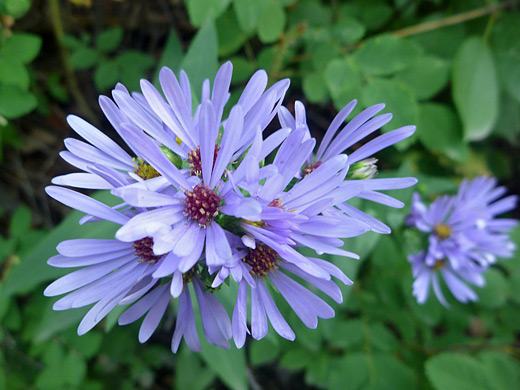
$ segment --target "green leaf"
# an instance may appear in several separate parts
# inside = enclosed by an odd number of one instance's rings
[[[217,70],[218,64],[217,47],[218,49],[216,28],[212,20],[208,20],[204,26],[199,30],[192,42],[181,64],[181,69],[185,70],[190,79],[191,86],[197,95],[200,93],[204,79],[208,78],[211,79],[215,76]]]
[[[337,40],[343,45],[347,45],[352,44],[357,42],[364,36],[366,31],[366,27],[357,20],[351,17],[344,17],[331,29],[332,37]]]
[[[384,102],[386,106],[385,111],[393,114],[393,118],[391,122],[383,128],[384,130],[399,128],[403,126],[417,124],[418,118],[418,107],[413,94],[409,87],[396,81],[379,79],[375,79],[369,82],[363,90],[362,99],[364,106],[370,106]],[[396,147],[401,150],[409,146],[412,141],[410,138],[397,144]]]
[[[478,355],[479,360],[481,361],[484,367],[484,370],[489,382],[492,386],[492,390],[516,390],[520,388],[520,367],[517,361],[503,353],[496,351],[484,351]]]
[[[25,206],[20,206],[22,207],[17,208],[10,220],[9,233],[10,238],[22,239],[24,235],[26,235],[27,231],[30,230],[31,220],[31,212],[29,208]]]
[[[362,320],[356,319],[349,319],[347,320],[336,320],[333,325],[330,340],[328,340],[330,344],[350,351],[358,349],[363,345],[364,339],[364,324]]]
[[[250,348],[250,353],[251,365],[256,366],[272,362],[276,359],[280,351],[280,345],[276,342],[267,337],[263,339],[252,342]]]
[[[371,386],[370,388],[374,390],[384,390],[403,389],[412,390],[417,388],[416,378],[414,372],[406,365],[392,356],[391,355],[375,354],[373,357],[373,374]]]
[[[414,64],[405,70],[399,72],[395,75],[395,79],[410,86],[417,99],[422,100],[426,100],[431,98],[438,94],[441,90],[445,88],[449,79],[449,73],[450,67],[447,61],[434,56],[424,56],[416,60]]]
[[[280,361],[280,365],[284,368],[289,370],[296,371],[303,369],[308,364],[313,361],[313,357],[309,351],[301,347],[295,346],[284,353]]]
[[[245,354],[243,349],[237,349],[233,346],[227,350],[204,343],[200,354],[202,358],[211,370],[230,388],[234,390],[245,390],[248,388],[247,383],[247,379],[245,374],[246,370]]]
[[[274,0],[270,0],[268,5],[258,22],[258,36],[263,43],[271,43],[277,41],[281,34],[283,33],[286,21],[285,12],[283,8],[279,2]]]
[[[0,84],[0,115],[1,115],[8,119],[14,119],[29,113],[36,108],[37,104],[36,97],[31,93],[22,89],[17,86]]]
[[[31,62],[36,58],[40,51],[42,43],[42,39],[37,35],[26,33],[13,33],[10,37],[5,40],[2,45],[0,50],[0,54],[8,58],[14,58],[18,61],[25,64]]]
[[[151,68],[155,64],[155,60],[149,55],[140,51],[134,50],[129,50],[120,54],[115,60],[121,70],[120,82],[121,82],[131,91],[136,91],[140,90],[140,79],[145,77],[147,70]]]
[[[191,351],[185,346],[180,351],[175,367],[175,389],[181,389],[200,390],[207,389],[215,377],[214,373],[202,366],[199,354]]]
[[[495,24],[491,37],[491,40],[497,62],[498,75],[503,88],[518,102],[520,102],[520,68],[518,65],[520,61],[520,43],[517,37],[520,36],[520,12],[510,12],[502,14]]]
[[[498,85],[494,61],[488,48],[478,36],[467,39],[458,51],[454,61],[453,70],[453,98],[463,124],[464,138],[469,141],[477,141],[486,138],[492,130],[498,115]]]
[[[507,94],[502,94],[499,107],[500,107],[499,115],[492,134],[500,136],[506,139],[510,142],[514,142],[520,131],[520,104]]]
[[[431,358],[425,363],[426,376],[436,390],[488,390],[492,387],[488,381],[482,366],[477,360],[467,355],[451,353],[442,353]]]
[[[424,103],[419,106],[419,117],[417,135],[422,144],[428,149],[433,152],[439,152],[454,160],[461,161],[465,160],[467,153],[467,147],[463,140],[461,125],[459,119],[450,107],[446,105],[435,103]]]
[[[367,356],[363,353],[349,353],[339,360],[338,365],[330,374],[327,388],[331,390],[366,390],[370,379],[370,372],[371,368]]]
[[[77,224],[79,220],[85,214],[78,211],[72,211],[64,221],[50,232],[39,244],[35,246],[31,252],[22,257],[22,262],[10,271],[0,293],[3,297],[18,294],[30,292],[40,283],[59,277],[69,272],[69,270],[52,267],[46,264],[46,260],[58,253],[55,248],[61,241],[70,239],[83,238],[113,238],[118,226],[112,223],[106,222],[99,222],[86,224],[81,226]],[[118,201],[108,192],[95,193],[94,198],[108,205],[115,205]]]
[[[218,56],[226,56],[234,53],[242,47],[248,36],[240,28],[235,12],[231,9],[229,9],[221,15],[222,16],[216,20],[216,29],[219,40]]]
[[[325,70],[324,77],[325,81],[336,108],[340,109],[345,105],[357,97],[361,90],[361,77],[359,73],[349,60],[339,59],[330,61]]]
[[[478,304],[490,309],[496,309],[499,307],[504,305],[509,294],[509,286],[503,274],[498,269],[491,268],[485,273],[486,285],[481,288],[476,288],[475,290],[479,298]]]
[[[303,79],[303,83],[302,85],[304,94],[311,103],[323,103],[327,99],[328,95],[327,85],[324,80],[322,73],[316,72],[306,75]]]
[[[163,52],[159,61],[157,65],[154,77],[154,85],[159,86],[159,74],[160,70],[164,67],[168,67],[175,72],[180,71],[179,67],[182,61],[183,55],[183,51],[181,43],[174,29],[172,29],[169,33]]]
[[[110,53],[116,50],[120,45],[123,39],[124,35],[124,29],[121,27],[114,27],[103,31],[97,36],[96,41],[96,47],[102,52],[106,53]]]
[[[52,308],[54,301],[48,300],[47,306],[44,311],[40,321],[34,330],[33,340],[38,343],[46,340],[55,335],[60,333],[65,330],[74,326],[78,326],[81,320],[87,312],[89,308],[85,308],[71,309],[63,311],[54,311]]]
[[[257,26],[259,18],[262,16],[268,4],[268,2],[264,0],[233,0],[233,7],[237,17],[239,25],[243,31],[247,33],[251,33]]]
[[[7,15],[11,16],[16,19],[20,18],[26,14],[29,10],[31,6],[31,0],[2,0],[0,3],[0,12]]]
[[[385,352],[392,352],[396,351],[399,345],[397,340],[394,334],[387,328],[381,323],[377,322],[370,325],[369,330],[369,336],[371,345],[377,350]]]
[[[119,80],[120,74],[120,70],[118,66],[114,62],[106,61],[102,61],[96,68],[94,75],[94,80],[97,90],[100,92],[110,88],[113,88]]]
[[[190,21],[194,26],[198,27],[202,26],[210,17],[213,21],[220,16],[226,9],[231,1],[232,0],[187,0],[187,8],[190,19]]]
[[[10,58],[2,56],[0,59],[0,82],[5,84],[14,85],[24,90],[28,90],[30,83],[30,78],[29,73],[25,65],[24,65],[15,58]]]
[[[233,69],[232,84],[237,84],[242,83],[249,80],[249,79],[253,73],[254,69],[253,65],[243,57],[236,56],[238,57],[233,57],[229,59],[233,65]],[[235,92],[241,92],[240,90]]]
[[[421,48],[409,40],[401,39],[388,35],[376,37],[368,39],[364,45],[354,55],[354,59],[360,70],[370,75],[388,75],[407,68],[411,66],[418,58],[421,53]]]
[[[96,50],[86,47],[80,47],[72,53],[69,57],[69,62],[72,68],[79,70],[85,70],[91,68],[97,64],[100,59],[98,54]]]
[[[67,356],[62,363],[63,365],[62,367],[66,382],[67,383],[74,386],[79,386],[82,382],[86,376],[87,370],[87,364],[84,358],[78,353],[74,351],[70,351],[70,352]]]

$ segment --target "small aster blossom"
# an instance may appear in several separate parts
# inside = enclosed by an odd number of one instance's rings
[[[414,194],[410,212],[406,220],[408,225],[428,234],[427,250],[409,256],[415,281],[413,287],[413,294],[421,304],[427,300],[431,286],[442,305],[448,306],[440,285],[441,276],[450,291],[457,300],[464,303],[478,300],[478,296],[466,283],[480,287],[486,283],[483,274],[499,257],[511,257],[515,247],[508,234],[517,223],[515,219],[497,218],[498,215],[512,210],[516,207],[517,196],[509,196],[498,199],[506,193],[506,187],[498,186],[495,178],[478,177],[470,181],[464,180],[455,196],[440,196],[429,207],[424,204],[417,193]]]
[[[299,174],[304,177],[330,159],[348,150],[348,158],[349,172],[347,176],[348,182],[355,181],[360,183],[364,187],[357,197],[375,202],[391,207],[400,208],[405,204],[379,191],[407,188],[417,183],[417,179],[409,177],[404,178],[374,179],[377,173],[377,160],[373,157],[376,153],[409,137],[415,132],[415,126],[407,126],[378,135],[351,152],[349,150],[372,135],[392,119],[391,113],[374,116],[385,108],[384,104],[375,105],[364,110],[351,120],[341,129],[339,129],[358,103],[354,99],[342,109],[333,120],[327,130],[315,155],[310,154]],[[311,137],[307,123],[304,105],[298,100],[295,104],[295,114],[294,118],[285,107],[281,107],[278,116],[282,126],[294,129],[305,129],[305,140]],[[349,204],[345,202],[336,206],[336,208],[347,215],[361,220],[370,225],[372,230],[379,233],[387,234],[391,231],[389,227],[380,221]]]

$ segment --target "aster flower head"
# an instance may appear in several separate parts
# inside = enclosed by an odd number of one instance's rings
[[[440,279],[442,278],[450,291],[457,300],[464,303],[478,300],[478,296],[466,283],[481,287],[486,283],[483,274],[499,257],[511,257],[515,247],[508,234],[511,229],[517,224],[516,220],[496,217],[500,214],[513,210],[516,206],[517,196],[507,196],[500,199],[506,192],[505,187],[497,187],[497,181],[493,178],[479,177],[472,180],[464,180],[455,196],[440,196],[429,207],[421,201],[419,194],[414,194],[410,212],[406,219],[407,224],[427,234],[427,249],[409,257],[415,279],[413,292],[419,303],[423,303],[427,300],[431,286],[442,305],[448,305],[441,288]]]
[[[409,137],[415,132],[415,126],[407,126],[381,134],[373,136],[382,127],[391,121],[393,115],[389,113],[376,116],[386,105],[380,104],[366,108],[340,129],[342,125],[357,105],[357,101],[353,100],[338,113],[329,126],[315,154],[309,155],[299,175],[304,177],[319,167],[325,162],[345,152],[348,156],[348,167],[347,180],[359,182],[363,187],[357,197],[379,203],[387,206],[400,208],[404,206],[403,203],[379,191],[408,188],[418,181],[412,178],[373,179],[377,174],[377,159],[373,157],[376,153]],[[278,115],[281,125],[295,130],[300,129],[305,133],[304,138],[309,139],[311,135],[306,119],[304,104],[296,100],[294,117],[285,107],[281,107]],[[347,203],[336,206],[347,215],[361,220],[370,225],[372,230],[379,233],[390,233],[390,228],[380,221]],[[365,141],[363,145],[356,149],[351,151],[356,144]],[[372,139],[366,141],[367,137]]]
[[[121,225],[113,240],[73,240],[59,245],[59,255],[49,261],[51,265],[62,267],[85,267],[51,283],[45,295],[69,294],[55,303],[58,310],[95,303],[80,325],[79,333],[87,332],[117,305],[132,304],[118,319],[123,326],[143,317],[138,340],[145,342],[158,326],[170,303],[178,309],[171,350],[177,352],[182,338],[193,351],[201,348],[193,302],[197,302],[204,335],[210,344],[229,349],[231,337],[241,348],[249,331],[256,340],[266,336],[268,320],[281,336],[292,340],[296,336],[275,304],[273,285],[307,327],[316,328],[318,319],[334,317],[334,308],[304,285],[308,283],[340,304],[343,298],[334,278],[345,284],[353,284],[336,266],[316,257],[301,255],[299,248],[310,248],[320,255],[325,253],[354,258],[359,256],[344,249],[344,239],[361,235],[370,230],[389,233],[385,225],[347,203],[351,198],[358,197],[397,207],[403,204],[377,191],[407,187],[415,183],[415,179],[372,179],[377,170],[372,154],[413,133],[412,127],[379,136],[348,156],[341,152],[388,122],[390,115],[372,118],[383,106],[372,107],[356,117],[334,138],[335,133],[353,108],[354,101],[335,118],[314,158],[313,153],[316,144],[306,125],[303,106],[299,102],[295,119],[280,105],[290,82],[283,79],[267,89],[267,77],[264,71],[255,72],[236,104],[226,111],[233,66],[228,62],[219,69],[212,83],[208,80],[203,83],[200,104],[192,106],[192,90],[187,76],[182,70],[178,79],[170,69],[162,68],[159,79],[162,93],[146,80],[141,81],[141,93],[130,93],[120,84],[112,92],[112,98],[100,97],[100,104],[108,120],[132,152],[128,153],[99,130],[77,117],[70,117],[69,121],[79,135],[88,141],[68,140],[62,157],[84,172],[54,178],[53,183],[77,188],[109,190],[122,201],[116,207],[109,207],[80,193],[60,187],[48,186],[47,193],[62,203],[86,213],[81,223],[105,220]],[[220,285],[231,280],[239,285],[232,320],[218,298]],[[263,131],[277,114],[283,127],[264,139]],[[482,219],[492,225],[493,215],[489,214]],[[251,314],[248,318],[248,295],[251,302]]]

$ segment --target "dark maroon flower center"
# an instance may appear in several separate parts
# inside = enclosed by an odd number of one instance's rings
[[[184,215],[189,217],[198,222],[200,226],[207,227],[218,214],[220,206],[221,200],[220,196],[213,190],[207,187],[203,183],[199,183],[192,191],[185,191],[185,202]]]
[[[145,237],[145,238],[138,240],[133,243],[133,247],[137,256],[140,258],[139,262],[155,263],[161,259],[165,255],[155,255],[153,251],[153,247],[154,243],[153,238],[149,237]]]
[[[265,245],[261,244],[257,245],[255,249],[250,249],[247,255],[241,260],[252,267],[251,274],[264,277],[271,272],[277,268],[276,263],[277,263],[278,255],[276,251]]]
[[[320,162],[322,161],[319,161],[313,164],[305,164],[305,165],[302,171],[302,176],[305,177],[311,173],[324,163]]]
[[[190,166],[190,174],[193,176],[202,177],[202,170],[201,157],[200,146],[198,146],[196,150],[193,150],[188,153],[188,163]],[[213,167],[214,167],[220,148],[218,144],[215,145],[213,163]]]

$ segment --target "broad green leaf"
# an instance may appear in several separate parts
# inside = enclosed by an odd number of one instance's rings
[[[320,1],[318,0],[309,0],[305,1],[299,1],[292,6],[288,15],[289,19],[289,26],[299,25],[320,26],[320,27],[328,25],[331,21],[332,17],[332,9]]]
[[[63,347],[54,342],[50,343],[43,356],[44,366],[37,376],[35,383],[38,389],[45,390],[53,390],[61,388],[65,383],[65,377],[63,374],[63,364],[65,352]]]
[[[510,142],[514,142],[520,132],[520,103],[508,95],[503,93],[500,100],[500,110],[498,119],[493,130],[493,134],[500,136],[506,139]]]
[[[509,294],[509,286],[506,279],[499,270],[492,268],[487,271],[484,276],[486,280],[486,285],[483,287],[474,289],[479,297],[478,304],[487,308],[496,309],[504,304]]]
[[[409,85],[418,100],[426,100],[431,98],[438,94],[441,90],[445,88],[449,79],[449,73],[450,67],[447,61],[434,56],[425,56],[417,59],[413,65],[406,69],[397,73],[395,79]]]
[[[101,92],[114,87],[119,80],[120,76],[120,70],[118,66],[114,62],[108,61],[102,61],[96,68],[94,75],[94,80],[97,90]]]
[[[244,349],[236,349],[234,345],[229,349],[227,350],[214,346],[210,345],[206,342],[204,342],[200,353],[201,357],[212,371],[230,388],[234,390],[245,390],[248,388],[247,383],[247,379],[245,374],[246,370],[246,365]]]
[[[356,19],[351,17],[344,17],[335,25],[331,28],[332,37],[337,40],[343,45],[353,44],[353,43],[357,42],[364,36],[366,31],[366,27]]]
[[[29,113],[36,108],[37,104],[36,97],[31,93],[22,89],[17,86],[0,84],[0,115],[8,119],[14,119]]]
[[[30,83],[30,78],[29,73],[25,65],[24,65],[15,58],[9,58],[3,55],[0,59],[0,83],[14,85],[24,90],[28,90]]]
[[[417,388],[416,378],[415,374],[408,366],[391,355],[381,354],[375,354],[373,357],[372,378],[370,390],[386,390],[403,389],[412,390]]]
[[[354,59],[356,63],[361,71],[370,75],[389,75],[409,67],[418,59],[421,53],[421,48],[409,40],[401,39],[388,35],[368,39],[362,47],[355,52]]]
[[[335,105],[338,110],[351,101],[360,97],[361,89],[361,76],[350,60],[337,59],[330,61],[325,70],[324,79]]]
[[[280,366],[288,370],[295,371],[302,370],[306,366],[313,361],[313,357],[309,351],[299,346],[295,346],[286,351],[282,356],[280,360]]]
[[[175,388],[179,389],[202,390],[207,389],[210,384],[214,381],[215,375],[212,371],[202,366],[200,355],[191,351],[185,346],[183,346],[178,356],[175,366]]]
[[[286,21],[285,12],[283,8],[279,2],[275,0],[270,0],[269,4],[258,21],[258,36],[263,43],[271,43],[277,41],[281,34],[283,33]]]
[[[29,10],[31,6],[31,0],[0,0],[0,13],[5,14],[11,16],[16,19],[20,18],[26,14]]]
[[[241,30],[235,13],[232,9],[229,9],[221,15],[216,21],[216,28],[219,39],[219,45],[218,52],[219,56],[226,56],[234,53],[241,48],[249,36]]]
[[[520,388],[520,367],[518,361],[501,352],[495,351],[484,351],[477,356],[484,366],[484,370],[492,389],[495,390],[516,390]]]
[[[39,323],[36,327],[33,336],[33,340],[38,343],[44,341],[57,334],[58,334],[71,327],[77,327],[89,308],[85,307],[83,308],[71,309],[63,311],[53,311],[52,306],[57,299],[52,300],[48,299],[47,306],[43,312],[43,314]]]
[[[428,360],[425,365],[426,376],[436,390],[489,390],[491,387],[488,381],[482,365],[475,359],[467,355],[448,352],[436,355]]]
[[[381,103],[386,104],[385,111],[394,114],[391,122],[384,127],[384,131],[399,128],[408,125],[416,125],[418,121],[418,107],[413,94],[409,87],[404,84],[391,80],[375,79],[369,82],[363,90],[362,99],[364,106],[370,106]],[[407,148],[413,141],[409,138],[395,145],[400,150]]]
[[[14,33],[3,42],[0,50],[0,54],[8,58],[16,58],[20,62],[25,64],[31,62],[36,58],[40,51],[42,43],[42,39],[37,35],[26,33]]]
[[[277,357],[280,352],[280,347],[279,343],[267,337],[261,340],[257,340],[252,343],[250,347],[250,356],[251,364],[255,366],[273,362]]]
[[[327,99],[328,95],[328,91],[322,73],[317,72],[308,74],[304,77],[302,85],[304,94],[311,103],[323,103]]]
[[[397,340],[394,334],[386,327],[381,323],[377,322],[370,325],[369,330],[369,339],[372,346],[377,350],[385,352],[395,352],[399,345]]]
[[[370,379],[370,374],[371,370],[370,363],[365,354],[360,352],[347,354],[339,360],[338,364],[330,374],[327,388],[331,390],[367,390]]]
[[[56,247],[61,241],[80,238],[113,238],[118,226],[112,223],[104,222],[87,223],[82,226],[78,225],[78,221],[84,214],[78,211],[72,211],[65,219],[62,223],[55,228],[37,245],[27,255],[23,256],[21,264],[12,269],[3,284],[1,294],[5,296],[30,292],[39,284],[61,276],[69,272],[69,270],[52,267],[46,263],[47,259],[57,254]],[[99,192],[92,197],[108,205],[115,205],[117,201],[109,192]]]
[[[329,342],[331,345],[351,351],[361,348],[364,342],[365,332],[365,325],[361,319],[348,319],[346,320],[335,320],[333,326]]]
[[[121,27],[114,27],[103,31],[97,36],[96,41],[96,47],[101,51],[105,53],[109,53],[115,51],[120,45],[123,39],[124,35],[124,29]]]
[[[83,70],[91,68],[97,64],[100,60],[99,54],[96,50],[86,47],[80,47],[72,53],[69,57],[69,62],[72,68],[79,70]]]
[[[65,379],[68,384],[75,386],[79,386],[83,381],[86,375],[87,371],[87,363],[83,357],[77,351],[71,350],[62,363],[63,364],[62,368],[65,375]]]
[[[471,37],[466,40],[458,51],[454,61],[453,70],[453,98],[463,124],[464,132],[464,138],[469,141],[477,141],[486,138],[492,130],[498,115],[498,85],[495,67],[489,48],[485,45],[479,37]]]
[[[154,78],[154,84],[159,87],[159,74],[160,70],[164,67],[168,67],[175,72],[180,71],[179,67],[182,61],[183,55],[183,51],[181,43],[174,29],[172,29],[169,33],[163,52],[159,61],[156,68]]]
[[[226,9],[231,1],[232,0],[187,0],[186,4],[191,23],[197,27],[202,26],[210,17],[213,21],[220,16]]]
[[[30,228],[32,216],[31,215],[31,210],[26,206],[22,206],[17,208],[11,218],[9,228],[9,237],[11,238],[22,239],[27,232]]]
[[[491,40],[497,64],[498,75],[503,88],[520,103],[520,68],[518,65],[520,62],[520,42],[517,38],[520,34],[520,12],[503,13],[496,22],[491,35]]]
[[[140,90],[140,79],[146,77],[146,73],[155,63],[154,58],[143,52],[135,50],[129,50],[120,54],[115,60],[121,69],[120,82],[124,84],[130,91],[136,91]]]
[[[417,131],[417,135],[422,144],[428,149],[433,152],[439,152],[454,160],[462,161],[466,158],[467,152],[467,147],[463,140],[461,124],[457,116],[449,106],[437,103],[424,103],[419,106],[419,118]]]
[[[239,24],[241,28],[244,32],[249,33],[253,32],[257,26],[258,22],[260,18],[263,14],[268,4],[267,0],[233,0],[233,8],[236,14]]]
[[[212,20],[208,20],[204,26],[199,30],[192,42],[181,64],[180,68],[185,70],[189,77],[192,88],[199,97],[204,79],[209,78],[210,80],[215,76],[218,65],[217,48],[218,48],[216,31],[215,26]]]

